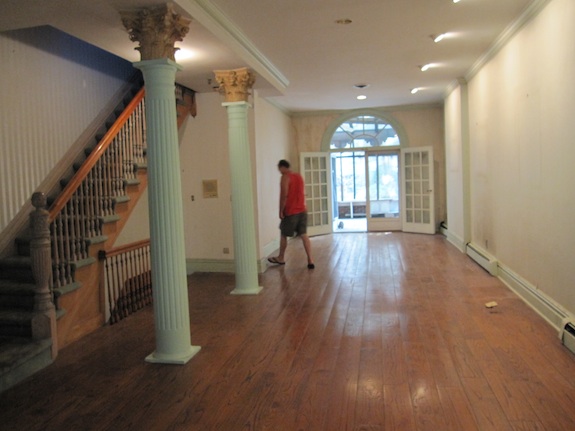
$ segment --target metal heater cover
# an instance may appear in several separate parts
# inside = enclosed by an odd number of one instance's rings
[[[567,323],[566,323],[563,329],[562,340],[563,344],[573,353],[575,353],[575,324],[570,322],[569,322]]]

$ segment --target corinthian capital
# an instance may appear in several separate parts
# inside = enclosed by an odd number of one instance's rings
[[[230,102],[247,101],[252,87],[255,81],[255,75],[246,68],[239,68],[241,69],[227,70],[218,70],[214,71],[216,80],[219,85],[219,92],[225,96],[225,101]]]
[[[191,20],[183,17],[174,11],[171,2],[167,4],[151,8],[147,8],[134,11],[130,11],[120,12],[123,25],[128,31],[130,40],[139,42],[140,46],[136,48],[141,53],[141,60],[149,60],[165,58],[175,60],[175,52],[179,49],[173,46],[176,41],[182,41],[189,30],[189,24]]]

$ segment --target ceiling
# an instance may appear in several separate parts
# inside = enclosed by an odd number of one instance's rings
[[[189,31],[182,42],[175,44],[181,49],[175,58],[184,69],[177,74],[178,82],[200,92],[213,91],[213,71],[249,67],[256,75],[255,87],[260,94],[287,111],[337,110],[435,103],[441,103],[446,91],[458,78],[466,76],[506,29],[533,5],[543,0],[461,0],[457,3],[449,0],[176,0],[173,4],[181,14],[192,18]],[[50,25],[130,61],[138,61],[137,43],[131,42],[121,22],[119,11],[128,10],[165,3],[155,0],[2,0],[0,6],[0,31],[43,25]],[[430,36],[446,32],[446,38],[435,44]],[[422,72],[418,66],[432,64],[428,71]],[[349,24],[338,24],[337,20],[351,20]],[[356,100],[359,94],[367,96],[366,100]],[[354,88],[356,84],[368,85],[362,89]],[[411,94],[412,88],[421,88],[416,94]],[[185,59],[182,54],[194,54]]]

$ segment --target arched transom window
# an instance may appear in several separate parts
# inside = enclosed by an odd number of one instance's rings
[[[391,125],[382,119],[368,115],[360,115],[345,121],[338,127],[332,137],[330,145],[330,150],[347,150],[386,146],[384,147],[396,146],[400,145],[399,139],[397,133]]]

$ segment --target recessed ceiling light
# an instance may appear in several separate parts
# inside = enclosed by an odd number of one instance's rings
[[[422,66],[420,66],[420,70],[424,72],[428,70],[428,69],[432,67],[432,64],[426,64]]]
[[[339,19],[335,21],[338,24],[347,25],[352,23],[352,20],[350,19]]]
[[[437,43],[441,41],[446,35],[445,33],[441,33],[443,34],[433,35],[430,36],[435,43]]]
[[[367,96],[365,95],[358,95],[357,98],[359,100],[363,100],[367,99]]]
[[[196,52],[190,49],[182,48],[180,48],[175,51],[175,57],[176,61],[181,61],[188,60],[194,58],[198,56]]]
[[[453,3],[457,3],[461,1],[459,0],[453,0]]]
[[[416,94],[419,90],[419,88],[414,88],[411,90],[411,94]]]

